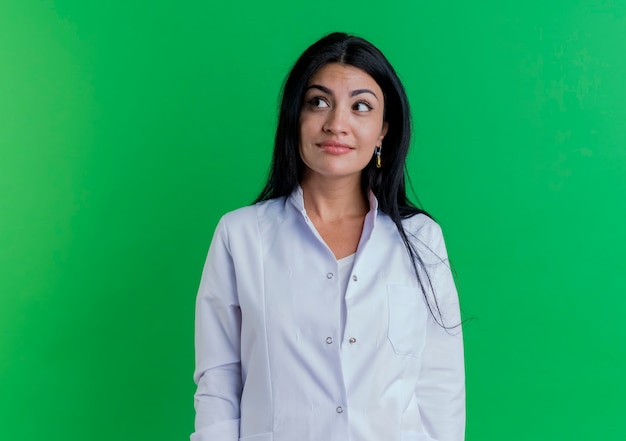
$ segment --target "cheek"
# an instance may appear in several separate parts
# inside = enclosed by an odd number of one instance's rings
[[[302,118],[301,117],[299,128],[299,140],[301,145],[303,141],[310,136],[310,125],[309,125],[307,120]]]
[[[364,133],[365,137],[367,138],[369,142],[377,143],[379,139],[383,132],[381,127],[377,125],[371,125],[373,126],[369,127],[366,133]]]

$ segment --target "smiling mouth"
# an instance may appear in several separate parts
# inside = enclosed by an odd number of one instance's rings
[[[351,146],[346,144],[334,142],[323,142],[316,145],[324,151],[331,154],[344,154],[348,153],[354,149]]]

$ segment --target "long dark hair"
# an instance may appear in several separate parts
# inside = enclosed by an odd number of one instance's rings
[[[418,271],[426,267],[402,225],[402,220],[420,213],[429,215],[410,201],[406,193],[406,160],[411,138],[411,123],[409,103],[403,86],[392,66],[381,52],[365,39],[343,33],[332,33],[322,38],[306,49],[293,66],[283,86],[278,123],[275,137],[273,157],[267,181],[256,202],[289,195],[300,184],[304,168],[304,164],[299,154],[300,126],[299,121],[306,87],[311,77],[322,67],[330,63],[337,63],[356,67],[371,75],[384,93],[384,120],[389,126],[382,144],[383,159],[381,168],[376,168],[374,156],[362,172],[361,182],[363,191],[370,189],[378,200],[380,211],[388,215],[395,224],[408,252],[413,268],[431,314],[440,325],[447,328],[434,295],[431,302],[427,294],[429,290],[434,293],[431,281],[427,271]]]

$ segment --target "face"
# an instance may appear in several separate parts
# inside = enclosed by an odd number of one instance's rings
[[[361,172],[367,165],[373,156],[375,147],[380,145],[387,130],[387,124],[383,121],[384,101],[382,91],[374,79],[361,69],[351,66],[332,63],[324,66],[312,76],[306,88],[300,118],[300,154],[305,166],[303,180],[312,179],[330,179],[345,178],[360,179]]]

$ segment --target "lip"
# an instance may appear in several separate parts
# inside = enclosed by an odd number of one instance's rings
[[[326,152],[332,154],[344,154],[348,153],[354,149],[350,145],[333,141],[324,141],[316,145]]]

